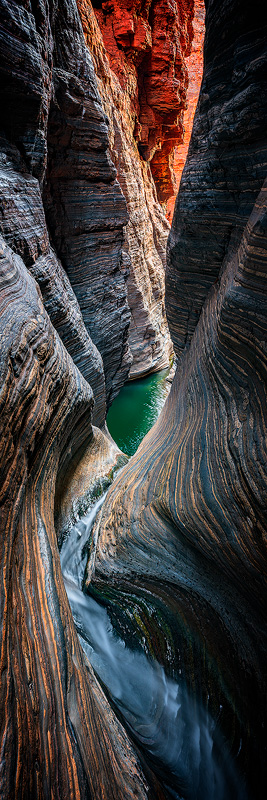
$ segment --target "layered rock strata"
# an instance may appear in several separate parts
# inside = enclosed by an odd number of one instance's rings
[[[193,695],[200,695],[221,726],[246,783],[249,797],[264,798],[266,782],[266,746],[262,736],[266,714],[266,580],[267,574],[266,540],[267,463],[266,452],[267,211],[265,175],[266,139],[263,131],[266,114],[266,50],[259,3],[252,18],[242,3],[212,2],[207,3],[207,35],[204,76],[187,163],[184,171],[169,241],[166,305],[170,327],[180,361],[169,397],[158,421],[107,494],[97,525],[98,543],[93,571],[88,565],[88,590],[107,603],[114,625],[161,662],[172,676],[185,681]]]
[[[207,7],[206,32],[204,51],[205,70],[189,148],[189,155],[182,177],[168,249],[168,259],[166,277],[166,290],[168,297],[168,320],[176,352],[180,354],[189,343],[199,317],[203,303],[213,283],[217,280],[227,252],[237,250],[244,227],[266,175],[266,126],[267,98],[265,74],[266,70],[266,34],[261,3],[256,3],[252,23],[250,9],[241,2],[236,2],[231,10],[225,2],[219,8],[216,0],[210,0]]]
[[[75,362],[94,391],[94,423],[102,427],[105,422],[106,411],[105,390],[105,381],[102,358],[87,332],[77,300],[66,274],[50,243],[44,212],[39,182],[27,169],[18,149],[2,137],[0,162],[1,202],[1,229],[7,243],[22,256],[27,267],[39,284],[46,309],[54,326]]]
[[[80,21],[75,2],[49,5],[37,4],[35,11],[6,0],[1,6],[1,41],[2,65],[1,102],[5,108],[2,171],[3,186],[2,225],[4,235],[9,243],[24,259],[39,281],[48,312],[76,363],[93,385],[96,403],[95,422],[102,425],[105,418],[105,383],[109,403],[126,379],[131,361],[127,340],[130,317],[125,283],[127,271],[122,260],[123,226],[127,219],[126,205],[115,176],[115,171],[108,152],[108,132],[89,52],[85,45]],[[42,202],[45,197],[45,214]]]
[[[189,350],[177,371],[169,397],[156,424],[110,489],[100,515],[95,533],[98,542],[93,574],[90,561],[88,568],[88,590],[107,603],[113,621],[121,635],[142,643],[145,652],[162,663],[169,674],[186,683],[194,695],[201,696],[228,739],[237,766],[246,778],[250,797],[265,797],[266,753],[262,733],[266,711],[266,620],[267,602],[266,505],[267,501],[266,404],[267,301],[266,284],[267,254],[267,183],[256,203],[235,257],[230,257],[219,281],[207,300]]]
[[[194,0],[194,7],[193,30],[194,32],[190,54],[186,60],[188,75],[187,106],[185,110],[183,118],[184,136],[182,143],[175,146],[173,154],[173,170],[175,178],[175,194],[167,200],[166,211],[167,220],[171,223],[173,216],[175,201],[179,188],[182,174],[186,161],[192,130],[195,112],[200,90],[203,72],[203,49],[205,29],[205,5],[204,0]]]
[[[124,245],[124,256],[129,272],[127,283],[127,292],[131,315],[129,334],[129,345],[133,360],[130,372],[131,378],[168,366],[172,351],[172,346],[167,325],[164,300],[165,286],[166,248],[169,226],[157,198],[149,164],[140,157],[134,134],[136,126],[136,113],[138,85],[138,75],[135,62],[138,54],[137,44],[130,51],[126,48],[119,49],[116,40],[111,37],[114,14],[111,8],[103,23],[103,11],[93,10],[90,0],[78,0],[78,6],[87,43],[93,58],[96,73],[98,77],[98,85],[105,111],[109,120],[109,136],[112,158],[117,169],[119,182],[127,204],[129,219],[125,232]],[[99,27],[95,14],[100,21],[102,32]],[[121,9],[120,21],[124,13]],[[140,58],[143,52],[141,47]]]
[[[1,394],[0,399],[1,470],[0,609],[1,628],[0,691],[0,736],[1,746],[0,773],[1,797],[19,799],[69,798],[75,800],[86,797],[107,798],[164,798],[160,788],[150,773],[151,794],[139,762],[122,727],[115,717],[80,646],[63,583],[53,517],[55,477],[63,459],[65,466],[90,443],[92,436],[90,417],[92,405],[92,391],[77,369],[51,324],[42,302],[39,289],[20,258],[0,239]]]

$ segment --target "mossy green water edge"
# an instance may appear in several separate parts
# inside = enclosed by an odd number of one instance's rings
[[[169,373],[169,368],[159,372],[151,374],[141,379],[128,382],[124,385],[119,394],[115,399],[107,415],[107,424],[110,432],[114,440],[123,452],[130,456],[135,453],[141,441],[156,421],[167,397],[169,389],[169,384],[167,377]]]

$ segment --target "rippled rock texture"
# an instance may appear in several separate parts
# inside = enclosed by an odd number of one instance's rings
[[[267,463],[266,438],[267,297],[263,282],[267,264],[267,186],[258,197],[236,255],[226,265],[220,281],[210,294],[193,337],[190,350],[182,360],[166,404],[157,422],[110,490],[98,522],[98,540],[94,576],[88,571],[88,589],[107,603],[115,625],[128,639],[139,641],[147,654],[158,659],[177,680],[185,681],[192,692],[201,695],[226,736],[237,764],[246,778],[253,798],[264,798],[266,774],[266,744],[262,733],[266,716],[266,581],[267,575],[266,542]]]
[[[264,124],[266,117],[266,48],[259,3],[252,18],[246,6],[237,2],[207,2],[207,35],[204,76],[193,134],[170,235],[166,305],[171,328],[180,362],[167,403],[158,421],[109,491],[97,524],[98,538],[94,575],[88,571],[88,590],[106,601],[115,625],[162,663],[171,674],[185,681],[193,693],[201,694],[227,738],[238,767],[246,778],[249,798],[266,797],[266,742],[263,734],[266,716],[266,566],[266,521],[267,479],[266,470],[267,234],[266,183],[263,187],[266,158],[266,139]]]
[[[38,287],[20,258],[0,239],[1,388],[0,405],[1,454],[0,469],[1,478],[0,601],[1,636],[0,683],[0,734],[1,748],[0,771],[1,798],[31,800],[49,798],[77,800],[87,798],[144,798],[148,796],[146,779],[124,731],[112,712],[81,649],[66,595],[61,571],[53,517],[55,478],[90,442],[93,436],[90,421],[92,391],[74,364],[54,329],[44,308]],[[152,789],[152,797],[162,797],[160,787],[155,796]]]
[[[242,2],[235,2],[232,9],[226,2],[219,6],[216,0],[208,0],[204,55],[205,70],[187,159],[176,203],[176,210],[169,242],[166,287],[168,298],[168,319],[175,348],[178,356],[189,343],[208,292],[218,277],[227,253],[237,249],[247,220],[266,175],[266,126],[267,96],[265,75],[266,71],[266,34],[261,3],[256,2],[252,25],[250,7]]]
[[[90,470],[90,451],[99,450],[91,424],[93,385],[99,424],[105,419],[104,367],[108,401],[121,385],[131,362],[126,340],[130,316],[126,298],[127,255],[122,261],[122,228],[127,219],[126,206],[107,150],[108,129],[74,1],[18,3],[1,0],[2,104],[7,114],[1,144],[2,238],[0,243],[1,427],[0,484],[0,614],[1,636],[0,671],[0,793],[4,800],[31,800],[168,798],[164,773],[158,783],[115,716],[81,650],[63,584],[54,523],[54,509],[59,513],[63,486],[71,477],[80,484],[79,468],[84,462]],[[257,2],[251,15],[240,0],[208,0],[206,66],[193,138],[170,239],[167,302],[170,322],[179,356],[186,343],[167,403],[157,423],[110,489],[91,540],[97,545],[88,566],[87,589],[107,605],[115,627],[127,641],[164,664],[168,675],[184,682],[191,697],[200,696],[219,725],[254,800],[266,798],[264,725],[266,720],[266,358],[267,349],[266,242],[267,226],[266,191],[263,187],[265,72],[262,21]],[[86,278],[94,310],[91,318],[84,300]],[[100,284],[96,279],[101,250],[104,267]]]
[[[106,408],[105,391],[109,403],[127,377],[131,361],[127,338],[130,316],[126,287],[127,270],[122,258],[123,227],[127,220],[126,204],[116,178],[116,171],[108,153],[108,128],[97,87],[91,58],[85,44],[76,3],[38,3],[33,7],[4,0],[1,4],[1,104],[5,108],[3,137],[1,144],[2,231],[6,240],[23,259],[38,281],[48,313],[78,367],[93,387],[95,398],[95,423],[103,425]]]
[[[172,353],[172,346],[167,325],[164,300],[165,288],[166,248],[169,226],[157,197],[149,163],[140,156],[135,137],[138,108],[138,69],[146,51],[145,41],[144,48],[135,39],[132,47],[127,45],[127,35],[124,42],[125,19],[131,16],[125,9],[102,5],[102,9],[93,9],[89,0],[77,0],[87,44],[92,55],[103,105],[109,121],[109,136],[112,158],[117,169],[119,182],[126,201],[129,218],[123,243],[125,264],[128,268],[127,292],[131,315],[129,334],[129,345],[133,360],[130,372],[132,378],[167,367]],[[144,30],[142,13],[149,14],[147,9],[136,16],[132,8],[132,24]],[[151,30],[146,22],[146,31]],[[113,35],[115,30],[117,39]]]

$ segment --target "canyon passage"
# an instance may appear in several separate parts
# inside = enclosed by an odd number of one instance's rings
[[[250,6],[242,0],[106,0],[0,0],[1,127],[0,132],[0,531],[0,796],[5,800],[265,800],[266,791],[266,381],[267,355],[266,66],[266,18],[261,0]],[[168,391],[163,383],[174,361],[175,373]],[[130,422],[123,431],[123,407]],[[114,414],[114,438],[108,424]]]

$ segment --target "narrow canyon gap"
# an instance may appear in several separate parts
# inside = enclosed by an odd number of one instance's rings
[[[250,800],[262,800],[266,790],[266,756],[264,732],[266,717],[266,251],[266,39],[262,3],[256,0],[252,11],[240,0],[207,0],[203,80],[171,230],[165,216],[167,199],[173,195],[169,142],[181,133],[187,93],[187,61],[193,41],[194,0],[157,0],[148,4],[44,0],[16,2],[0,0],[1,98],[2,111],[0,180],[1,192],[0,306],[1,351],[0,418],[1,435],[0,650],[0,793],[4,800],[166,798],[182,796],[139,747],[108,692],[104,692],[79,642],[62,577],[57,541],[66,509],[66,487],[72,502],[78,486],[85,495],[99,476],[106,482],[121,457],[105,430],[106,409],[127,379],[167,366],[172,350],[166,317],[178,363],[170,395],[157,423],[111,485],[95,522],[83,586],[85,593],[106,608],[117,636],[165,670],[168,681],[182,682],[191,701],[200,702],[218,723]],[[166,312],[163,300],[166,267]]]

